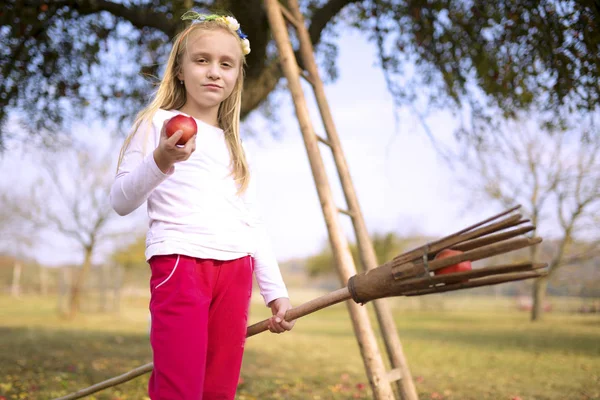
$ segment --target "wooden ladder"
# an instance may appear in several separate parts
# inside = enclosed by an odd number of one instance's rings
[[[362,265],[368,270],[378,267],[376,256],[363,218],[327,100],[325,95],[324,86],[319,74],[310,37],[298,5],[297,0],[289,0],[287,9],[276,0],[264,0],[270,26],[279,52],[280,62],[292,96],[318,194],[320,200],[339,277],[343,284],[347,284],[349,278],[356,274],[356,270],[348,243],[338,220],[339,213],[347,215],[351,218],[356,237]],[[392,369],[387,372],[365,307],[358,305],[350,300],[346,302],[371,387],[375,399],[393,399],[392,382],[396,382],[398,392],[402,400],[417,400],[418,396],[407,364],[390,309],[384,298],[373,302],[376,313]],[[319,141],[331,149],[343,190],[348,209],[340,209],[335,204],[319,148]],[[327,137],[322,137],[316,134],[312,125],[300,78],[307,80],[313,89]],[[286,19],[295,30],[299,44],[299,52],[304,71],[298,64],[290,39]]]

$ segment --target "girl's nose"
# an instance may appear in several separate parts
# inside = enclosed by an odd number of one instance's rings
[[[211,64],[208,70],[207,75],[209,79],[218,79],[220,76],[219,66],[215,64]]]

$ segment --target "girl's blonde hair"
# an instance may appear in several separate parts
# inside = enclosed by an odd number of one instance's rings
[[[200,31],[212,31],[220,29],[229,32],[239,40],[238,35],[221,20],[211,20],[192,24],[176,36],[167,63],[165,72],[152,102],[137,115],[131,132],[125,140],[120,152],[118,166],[122,161],[124,154],[133,137],[144,122],[151,124],[155,113],[160,109],[179,109],[186,103],[186,91],[184,86],[179,83],[178,75],[181,71],[182,60],[186,52],[188,39],[193,32]],[[248,163],[241,143],[240,132],[241,99],[244,82],[244,67],[246,63],[245,57],[243,54],[239,75],[231,95],[220,104],[218,112],[218,126],[223,130],[231,159],[232,174],[238,186],[238,193],[243,193],[246,189],[250,180]]]

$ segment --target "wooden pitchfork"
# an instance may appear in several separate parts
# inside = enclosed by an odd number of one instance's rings
[[[539,244],[543,239],[539,237],[529,238],[520,236],[536,228],[519,214],[509,215],[521,206],[517,206],[464,229],[458,232],[399,255],[390,261],[374,269],[355,275],[348,280],[347,286],[288,310],[284,318],[288,322],[310,314],[322,309],[350,299],[360,304],[380,298],[402,296],[417,296],[472,288],[541,277],[548,273],[541,270],[548,265],[544,263],[520,263],[489,266],[469,271],[435,275],[434,271],[464,261],[475,261]],[[57,399],[62,400],[78,399],[109,387],[115,386],[151,371],[154,363],[149,363],[126,373]],[[248,327],[246,338],[268,330],[268,318]],[[445,258],[435,259],[437,253],[448,248],[462,252]]]

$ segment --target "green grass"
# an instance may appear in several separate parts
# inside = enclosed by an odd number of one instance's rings
[[[401,299],[393,299],[392,304],[404,350],[421,399],[533,399],[537,400],[600,399],[600,316],[560,313],[546,314],[544,320],[531,324],[527,313],[515,311],[506,299],[442,296],[430,298],[413,308]],[[0,295],[0,399],[48,399],[61,396],[119,374],[151,361],[147,333],[147,299],[126,299],[120,314],[84,314],[71,321],[63,320],[55,313],[55,299],[28,297],[19,300]],[[345,305],[337,305],[300,319],[293,332],[282,335],[261,334],[248,339],[238,394],[238,400],[261,399],[370,399],[370,389]],[[148,375],[88,397],[98,399],[145,399]],[[268,310],[259,303],[259,296],[255,296],[251,317],[252,323],[268,316]],[[312,294],[293,296],[297,303],[312,298]]]

